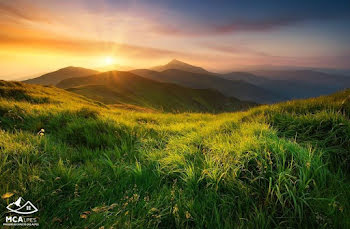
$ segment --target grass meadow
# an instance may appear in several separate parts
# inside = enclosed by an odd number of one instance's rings
[[[4,209],[19,196],[31,201],[40,210],[34,215],[39,217],[40,228],[288,228],[350,228],[350,91],[343,91],[333,95],[305,100],[299,100],[267,106],[261,106],[242,112],[214,114],[206,113],[167,113],[127,106],[112,107],[54,87],[45,87],[12,82],[0,81],[0,194],[13,193],[12,197],[0,199],[0,208]],[[1,209],[0,217],[3,221],[6,212]]]

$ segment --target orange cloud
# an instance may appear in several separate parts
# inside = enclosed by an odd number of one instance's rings
[[[0,48],[24,50],[35,52],[52,52],[64,54],[85,55],[95,55],[107,52],[120,54],[129,57],[141,58],[154,57],[152,58],[184,54],[179,52],[169,50],[125,44],[123,44],[107,41],[86,40],[74,39],[66,37],[60,37],[54,38],[51,36],[47,37],[19,37],[2,35],[0,38]]]

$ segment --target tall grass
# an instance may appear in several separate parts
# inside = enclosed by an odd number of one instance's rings
[[[258,107],[245,112],[219,114],[219,115],[192,113],[173,114],[140,112],[109,107],[58,89],[2,82],[1,88],[7,96],[6,90],[21,90],[27,98],[37,98],[33,100],[4,96],[0,99],[0,194],[11,192],[16,194],[8,200],[0,200],[0,208],[5,209],[8,201],[13,201],[19,196],[32,201],[39,209],[38,215],[41,228],[181,228],[350,228],[349,215],[350,200],[349,163],[349,108],[345,101],[350,92],[346,91],[329,97],[291,102],[270,106]],[[1,211],[0,219],[4,219],[5,211]],[[41,97],[48,98],[45,102],[39,102]],[[37,134],[44,128],[44,135]]]

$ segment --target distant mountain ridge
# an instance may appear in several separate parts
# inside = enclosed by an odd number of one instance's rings
[[[269,79],[280,80],[288,80],[297,81],[322,85],[329,85],[330,83],[337,84],[341,84],[350,82],[350,77],[345,76],[341,75],[333,74],[326,73],[312,70],[273,70],[275,71],[269,70],[259,70],[251,72],[253,73],[253,74],[264,77]]]
[[[92,99],[100,101],[107,104],[128,104],[174,112],[181,111],[197,111],[216,112],[241,110],[255,105],[255,103],[243,101],[225,96],[221,93],[212,89],[194,89],[181,86],[174,84],[157,82],[134,74],[130,72],[110,71],[89,76],[72,78],[66,79],[57,84],[56,86],[72,92],[80,94]]]
[[[341,89],[350,88],[350,77],[311,70],[282,70],[278,69],[272,70],[255,70],[251,72],[238,71],[224,74],[213,73],[202,68],[175,59],[166,64],[149,69],[136,69],[129,72],[145,78],[164,83],[171,83],[194,89],[213,89],[221,92],[226,96],[236,98],[243,101],[254,101],[258,103],[273,103],[298,98],[306,98],[329,94]],[[47,85],[56,85],[63,80],[70,78],[83,77],[97,74],[99,71],[84,68],[74,67],[67,67],[54,72],[48,73],[36,78],[24,81],[27,83]]]
[[[55,85],[61,81],[65,79],[76,77],[80,77],[85,76],[96,74],[98,73],[98,71],[90,69],[85,69],[87,68],[68,66],[70,67],[63,68],[56,71],[45,74],[36,78],[25,80],[23,82],[32,84],[49,85]]]
[[[256,85],[278,93],[281,93],[291,99],[294,98],[305,98],[318,96],[330,94],[350,87],[350,77],[341,75],[327,73],[311,70],[275,70],[273,71],[262,70],[251,72],[256,75],[259,80],[256,80]]]
[[[140,69],[131,71],[132,72],[143,77],[162,82],[174,83],[180,85],[187,87],[200,89],[204,89],[211,88],[219,91],[227,96],[235,97],[241,100],[248,101],[254,101],[258,103],[270,103],[277,102],[283,100],[282,96],[273,93],[268,90],[246,82],[242,80],[236,80],[234,81],[221,78],[215,75],[194,73],[180,70],[172,69],[167,70],[160,72],[150,70],[146,69]]]

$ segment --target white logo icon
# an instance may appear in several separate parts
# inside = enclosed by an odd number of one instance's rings
[[[20,197],[14,202],[9,204],[6,208],[10,211],[18,214],[22,214],[27,215],[37,212],[38,210],[30,201],[26,201],[21,197]],[[21,203],[24,203],[22,206]]]

